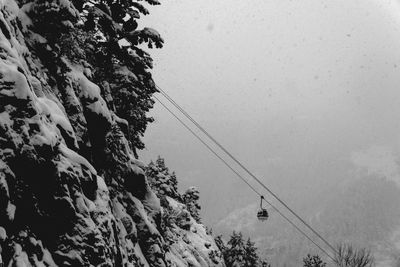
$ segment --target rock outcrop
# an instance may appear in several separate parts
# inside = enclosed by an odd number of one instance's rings
[[[120,117],[124,109],[121,99],[127,95],[127,89],[116,83],[97,74],[92,64],[85,61],[79,48],[93,49],[93,45],[78,33],[71,37],[83,39],[65,39],[65,34],[54,40],[45,32],[53,27],[63,33],[71,31],[77,25],[82,24],[81,12],[69,0],[39,1],[23,1],[5,0],[0,3],[0,215],[0,256],[6,266],[225,266],[212,237],[207,234],[205,227],[192,217],[186,206],[179,199],[168,196],[162,197],[162,203],[150,187],[146,174],[146,167],[135,158],[135,151],[128,137],[131,132],[129,119]],[[130,71],[121,64],[116,75],[121,78],[128,76],[134,81],[143,81],[145,74]],[[139,86],[136,93],[129,93],[129,98],[141,93]],[[68,43],[83,41],[79,47]],[[174,218],[165,223],[166,214]]]

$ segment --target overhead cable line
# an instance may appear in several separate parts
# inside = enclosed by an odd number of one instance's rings
[[[156,86],[157,88],[164,97],[172,104],[188,119],[202,132],[210,139],[223,151],[247,173],[259,184],[269,193],[281,204],[287,209],[310,230],[317,236],[337,255],[337,250],[320,234],[315,230],[302,218],[282,200],[259,179],[234,156],[226,149],[194,119],[178,104],[161,88],[157,84]]]
[[[182,120],[170,109],[161,101],[155,96],[152,96],[173,116],[177,120],[193,135],[211,152],[219,159],[238,177],[255,193],[262,198],[266,202],[279,214],[297,230],[318,248],[328,257],[333,261],[335,261],[333,257],[323,248],[319,245],[301,229],[285,215],[274,205],[270,201],[266,200],[260,192],[259,192],[239,173],[224,159],[211,147],[197,134]]]
[[[265,201],[279,214],[287,221],[298,231],[304,236],[318,248],[327,256],[333,261],[331,262],[335,262],[335,259],[323,248],[319,245],[313,240],[302,230],[285,215],[270,202],[264,198],[264,202]]]
[[[207,147],[209,151],[210,151],[219,159],[233,172],[242,180],[246,183],[253,192],[260,196],[262,196],[262,194],[260,193],[243,177],[234,169],[230,166],[228,162],[224,159],[211,147],[197,134],[183,121],[176,115],[161,101],[155,96],[153,94],[153,96],[168,112],[184,126],[187,130],[191,132],[191,134],[195,136],[203,145]]]

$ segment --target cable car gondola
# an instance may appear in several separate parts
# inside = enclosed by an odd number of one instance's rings
[[[260,204],[260,208],[257,213],[257,216],[258,220],[262,221],[266,221],[267,220],[269,216],[267,210],[268,209],[263,208],[262,203],[264,199],[263,195],[262,197],[261,195]]]

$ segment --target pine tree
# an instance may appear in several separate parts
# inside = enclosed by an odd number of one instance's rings
[[[183,200],[186,205],[187,208],[191,215],[197,222],[201,222],[200,213],[201,212],[199,212],[201,208],[199,202],[198,204],[199,196],[199,192],[197,188],[195,187],[190,187],[190,188],[186,190],[186,191],[183,195]]]
[[[158,156],[156,162],[156,164],[155,164],[159,170],[159,172],[164,173],[162,174],[167,174],[169,173],[169,169],[166,167],[164,158],[161,158],[161,156]]]
[[[176,176],[174,172],[170,173],[168,168],[165,164],[165,160],[159,156],[158,157],[155,163],[152,160],[149,164],[146,169],[146,174],[148,178],[150,185],[152,188],[160,198],[167,196],[171,197],[175,199],[181,200],[181,196],[178,192],[177,184],[178,185]]]
[[[250,267],[257,266],[257,265],[259,262],[259,257],[257,253],[257,248],[255,247],[255,243],[250,240],[250,238],[246,241],[245,250],[244,267]]]
[[[308,254],[306,258],[303,259],[304,265],[304,267],[325,267],[326,265],[326,263],[322,261],[320,257],[317,255],[312,255]]]
[[[120,117],[128,122],[127,127],[129,142],[136,156],[136,149],[143,149],[144,145],[141,139],[147,127],[154,119],[146,114],[155,105],[152,96],[157,90],[150,71],[153,66],[152,59],[149,54],[139,46],[146,43],[148,48],[161,48],[164,42],[159,33],[153,29],[149,28],[138,29],[137,20],[143,15],[150,14],[145,5],[159,5],[158,0],[101,0],[97,1],[81,0],[71,0],[72,4],[68,1],[54,9],[51,0],[33,1],[32,9],[36,13],[33,19],[35,31],[45,38],[48,42],[28,44],[49,71],[51,86],[57,86],[59,92],[63,95],[63,88],[69,84],[65,74],[70,71],[70,65],[83,63],[90,71],[89,79],[100,87],[103,96],[110,108]]]
[[[221,236],[216,236],[215,241],[222,253],[227,267],[270,267],[270,265],[267,261],[260,258],[257,252],[257,249],[254,242],[252,242],[250,238],[245,243],[242,233],[239,232],[237,233],[234,231],[230,237],[230,240],[225,244]]]
[[[220,251],[224,254],[226,249],[227,249],[224,241],[222,238],[222,235],[218,235],[218,236],[214,238],[216,244]]]
[[[243,266],[245,257],[246,252],[243,237],[241,232],[237,233],[234,231],[231,236],[230,239],[227,244],[228,246],[224,256],[227,267],[239,266]]]
[[[259,266],[262,267],[271,267],[271,263],[270,265],[266,260],[261,260],[260,258]]]

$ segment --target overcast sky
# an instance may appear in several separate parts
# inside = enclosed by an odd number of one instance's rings
[[[153,75],[157,84],[167,92],[220,141],[279,194],[290,196],[293,203],[297,201],[292,191],[306,192],[316,186],[334,184],[348,175],[349,164],[375,172],[390,173],[392,178],[398,179],[397,162],[400,144],[400,4],[394,0],[221,0],[164,0],[161,6],[151,7],[151,14],[141,24],[158,29],[165,41],[165,48],[151,51],[154,61]],[[145,137],[147,149],[139,154],[145,162],[159,155],[165,157],[168,165],[177,172],[182,188],[195,184],[200,188],[204,213],[209,221],[221,207],[214,203],[232,203],[245,205],[258,199],[219,162],[157,103],[152,113],[156,120],[149,128]]]

